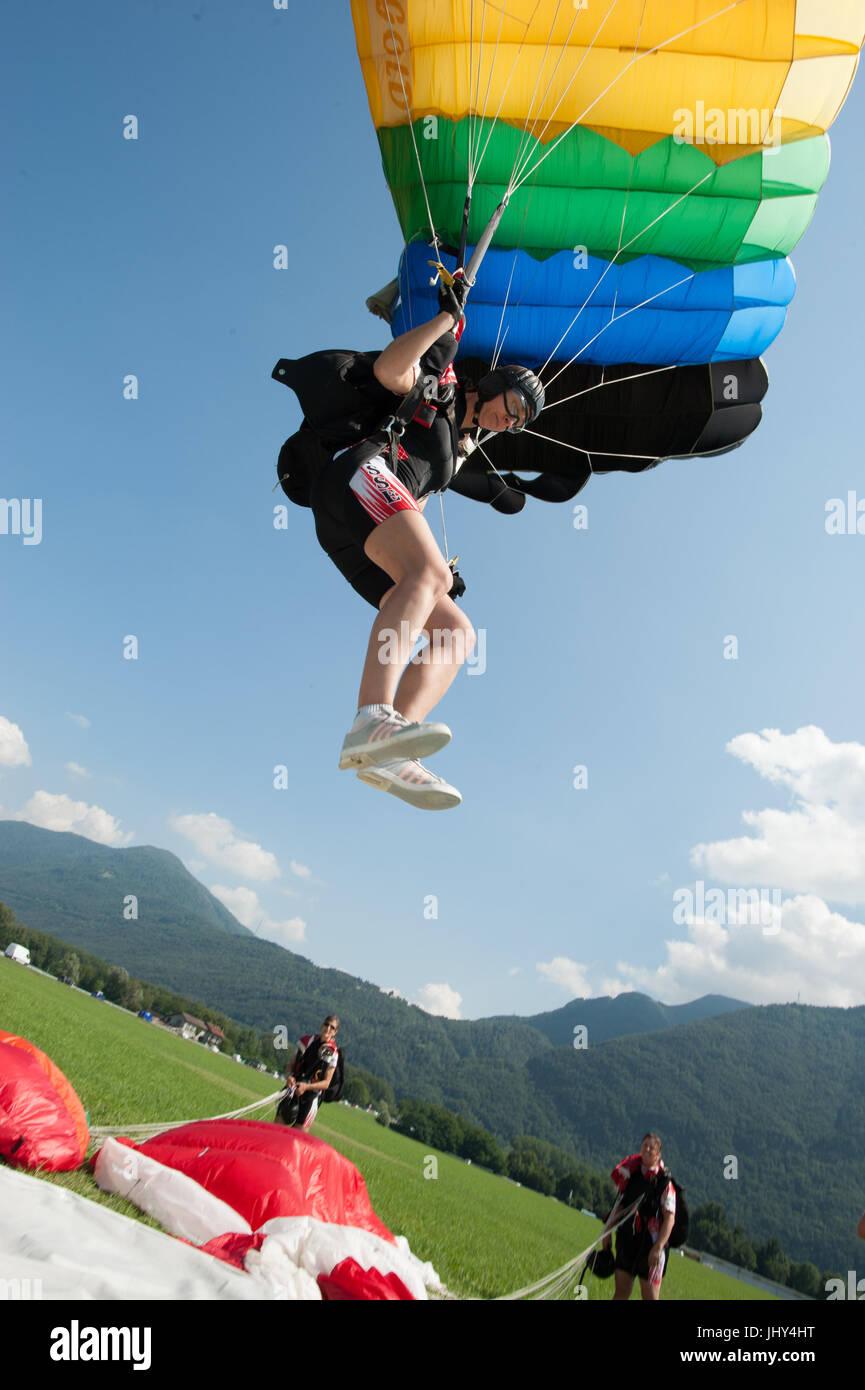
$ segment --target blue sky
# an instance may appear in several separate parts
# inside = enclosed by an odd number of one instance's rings
[[[865,742],[861,603],[865,534],[827,534],[826,503],[865,490],[861,443],[862,234],[861,139],[865,101],[860,81],[833,128],[833,164],[812,225],[793,256],[799,283],[786,328],[766,356],[772,380],[760,431],[734,455],[590,481],[588,530],[575,530],[571,508],[530,502],[517,518],[447,497],[448,540],[469,586],[464,605],[485,643],[485,669],[461,674],[440,710],[455,736],[433,765],[464,794],[459,811],[425,815],[336,771],[372,617],[316,545],[309,512],[290,507],[287,530],[273,527],[275,454],[300,420],[294,398],[269,379],[275,359],[325,347],[382,347],[387,329],[365,311],[364,298],[393,275],[403,245],[383,178],[346,5],[273,7],[265,2],[18,4],[6,9],[7,67],[2,87],[7,199],[2,497],[42,499],[41,543],[0,533],[0,813],[118,843],[171,848],[251,926],[308,956],[462,1017],[553,1009],[575,995],[636,987],[675,1003],[712,990],[759,1002],[865,1003]],[[777,922],[750,923],[709,911],[676,921],[675,892],[762,889],[781,894]],[[289,247],[291,269],[273,269],[275,245]],[[126,115],[139,117],[139,139],[122,138]],[[138,400],[123,399],[127,374],[138,377]],[[137,637],[138,659],[123,659],[125,637]],[[575,766],[586,765],[589,785],[573,787]],[[737,637],[738,659],[724,659],[726,637]],[[286,766],[288,786],[274,789],[274,767]]]

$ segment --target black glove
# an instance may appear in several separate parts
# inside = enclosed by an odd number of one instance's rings
[[[440,310],[451,315],[457,324],[463,315],[469,287],[461,271],[457,271],[452,284],[447,285],[442,278],[439,288],[438,297]]]
[[[462,597],[466,591],[466,584],[455,567],[458,556],[448,563],[453,575],[453,583],[448,595],[453,599],[457,599]]]

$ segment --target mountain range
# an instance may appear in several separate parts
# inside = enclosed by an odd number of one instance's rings
[[[397,1094],[447,1106],[507,1142],[520,1132],[548,1140],[605,1170],[636,1148],[648,1128],[661,1132],[665,1157],[693,1203],[718,1200],[754,1240],[776,1236],[791,1257],[833,1269],[856,1268],[856,1223],[865,1203],[865,1181],[858,1161],[865,1147],[865,1091],[862,1080],[865,1008],[835,1009],[795,1005],[753,1006],[717,995],[670,1007],[637,993],[576,1001],[545,1014],[460,1021],[436,1017],[345,972],[324,968],[245,929],[172,853],[152,847],[109,848],[74,834],[48,831],[20,821],[0,821],[0,899],[27,925],[124,967],[131,975],[177,991],[264,1032],[283,1025],[292,1037],[307,1031],[329,1012],[338,1012],[348,1060],[390,1082]]]

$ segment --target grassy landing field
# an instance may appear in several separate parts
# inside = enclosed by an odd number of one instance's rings
[[[395,1234],[405,1235],[417,1257],[431,1262],[451,1293],[461,1298],[493,1299],[512,1292],[556,1270],[586,1247],[599,1232],[600,1222],[447,1154],[439,1154],[378,1124],[371,1115],[340,1104],[323,1107],[311,1131],[347,1156],[363,1174],[376,1212]],[[26,1037],[50,1056],[76,1088],[92,1126],[115,1126],[199,1119],[238,1109],[277,1091],[279,1082],[264,1075],[6,959],[0,957],[0,1029]],[[769,1296],[673,1252],[661,1294],[664,1301],[753,1300]],[[156,1225],[124,1200],[101,1193],[86,1170],[45,1177],[126,1214]],[[610,1300],[613,1281],[589,1281],[589,1299]],[[248,1118],[271,1120],[274,1110],[266,1108]]]

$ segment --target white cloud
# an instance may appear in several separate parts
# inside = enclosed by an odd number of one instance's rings
[[[666,962],[655,970],[618,962],[621,979],[610,983],[622,988],[639,989],[670,1004],[688,1001],[707,993],[720,993],[752,1003],[784,1003],[801,998],[802,1003],[838,1007],[860,1006],[865,996],[865,926],[831,910],[820,898],[808,895],[785,900],[769,927],[739,921],[722,924],[694,918],[687,926],[688,939],[666,941]]]
[[[68,762],[63,765],[69,777],[70,776],[88,780],[91,776],[90,772],[83,766],[75,762]]]
[[[623,983],[620,979],[614,978],[607,978],[600,981],[599,987],[596,993],[596,997],[616,997],[620,994],[624,993],[633,992],[633,985]]]
[[[701,883],[681,921],[687,935],[666,941],[666,960],[656,969],[619,962],[617,986],[641,989],[668,1002],[681,1002],[705,993],[723,993],[754,1003],[795,1001],[842,1008],[861,1004],[865,995],[865,924],[831,908],[827,903],[857,904],[865,902],[865,744],[835,743],[818,727],[808,725],[788,735],[772,729],[738,735],[726,749],[772,784],[789,789],[793,804],[787,810],[767,809],[742,813],[751,835],[696,845],[690,857],[694,866],[716,881],[731,885],[726,893]],[[742,902],[749,889],[766,895],[766,916],[728,905]],[[720,902],[721,911],[709,910]]]
[[[209,887],[209,891],[222,902],[241,924],[251,929],[256,926],[262,915],[258,896],[253,890],[245,887],[232,887],[216,884]]]
[[[90,721],[85,716],[69,712],[67,712],[67,716],[82,728],[90,727]]]
[[[566,990],[574,998],[590,997],[592,993],[585,973],[586,967],[565,957],[557,957],[547,963],[537,963],[537,971],[548,980]]]
[[[212,885],[209,891],[222,902],[241,924],[253,931],[258,936],[284,946],[294,945],[305,940],[307,924],[299,918],[277,921],[268,916],[262,908],[257,895],[253,890],[243,887],[232,888],[222,885]]]
[[[17,766],[30,766],[32,761],[29,749],[21,728],[4,717],[0,715],[0,766],[12,767]]]
[[[292,873],[301,878],[309,878],[311,875],[311,870],[307,867],[292,860],[290,863],[290,869]]]
[[[511,967],[508,972],[509,976],[515,976],[522,973],[522,967]]]
[[[133,839],[133,832],[121,832],[117,819],[98,806],[90,806],[82,801],[74,801],[65,794],[53,794],[39,789],[20,811],[11,815],[11,819],[22,820],[52,831],[70,831],[84,836],[102,844],[117,847],[128,844]]]
[[[212,812],[171,817],[169,822],[173,829],[191,842],[207,861],[235,874],[239,877],[256,881],[266,881],[280,876],[280,870],[274,855],[251,841],[242,839],[229,821]]]
[[[419,989],[417,1003],[420,1008],[431,1015],[442,1016],[454,1019],[461,1019],[460,1007],[462,1003],[462,996],[446,983],[428,983]]]
[[[307,923],[302,919],[297,917],[278,921],[266,917],[257,933],[264,938],[289,949],[306,939]]]
[[[782,889],[789,894],[815,895],[838,903],[865,903],[865,746],[857,743],[833,743],[820,728],[808,726],[786,736],[775,730],[739,735],[726,748],[771,783],[790,788],[796,804],[789,810],[744,811],[742,820],[754,833],[738,838],[695,845],[691,857],[693,865],[721,883]]]

